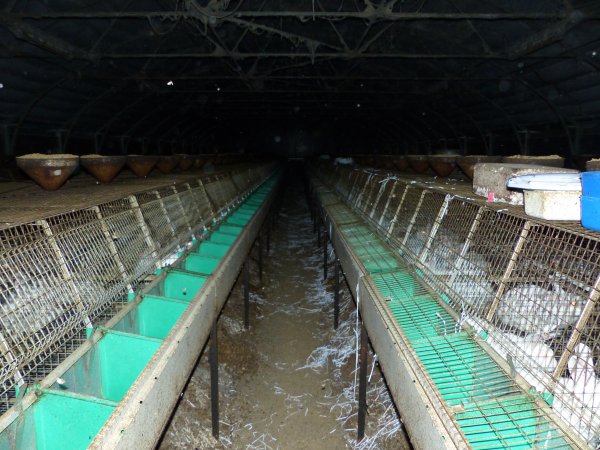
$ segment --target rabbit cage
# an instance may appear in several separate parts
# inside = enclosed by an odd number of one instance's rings
[[[313,170],[319,179],[368,225],[378,238],[396,253],[418,281],[418,287],[407,294],[415,299],[428,292],[444,308],[429,310],[425,302],[403,303],[403,320],[419,326],[426,322],[436,335],[446,337],[445,346],[466,332],[475,338],[478,350],[449,351],[438,343],[427,348],[441,360],[435,383],[457,423],[461,413],[472,411],[470,426],[476,431],[476,417],[483,420],[500,447],[539,448],[563,448],[571,445],[597,448],[600,442],[600,313],[597,303],[600,285],[600,235],[571,222],[552,222],[529,218],[520,208],[498,203],[488,203],[472,195],[471,186],[461,182],[440,181],[320,162]],[[513,438],[523,434],[528,422],[509,421],[515,411],[536,416],[536,438],[511,441],[497,429],[514,427]],[[377,278],[381,292],[391,292],[394,283],[406,286],[406,281],[391,276]],[[468,365],[471,391],[459,393],[455,382]],[[363,227],[354,227],[347,238],[367,241]],[[470,441],[473,447],[496,448],[488,438]],[[421,334],[412,347],[418,355],[424,339],[430,343],[436,339]],[[552,440],[554,429],[564,430],[573,440]],[[532,399],[545,414],[529,411]],[[547,438],[539,438],[542,424]]]
[[[27,387],[35,386],[88,338],[89,330],[102,325],[119,311],[137,291],[154,278],[158,270],[174,262],[188,244],[198,237],[235,203],[249,193],[271,170],[268,164],[243,166],[195,179],[189,176],[175,185],[165,181],[148,179],[140,182],[109,187],[100,191],[96,187],[73,183],[76,187],[65,187],[58,193],[41,192],[29,195],[26,200],[18,195],[4,197],[2,205],[4,222],[0,228],[0,413],[4,413],[17,403]],[[99,202],[91,207],[90,200]]]

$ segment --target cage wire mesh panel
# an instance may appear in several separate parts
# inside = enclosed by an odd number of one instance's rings
[[[0,413],[7,411],[15,402],[17,385],[36,383],[53,370],[86,339],[85,327],[99,324],[114,314],[127,297],[174,247],[190,238],[192,229],[212,220],[213,211],[201,179],[188,184],[140,193],[94,206],[38,220],[34,222],[0,228]],[[214,181],[213,191],[222,193],[223,201],[231,201],[240,194],[231,181],[223,190],[219,186],[222,176]],[[268,166],[252,172],[263,177],[254,183],[260,183],[268,173]]]
[[[220,210],[226,206],[228,202],[228,196],[226,190],[221,185],[220,181],[224,179],[223,175],[215,175],[205,181],[204,185],[205,189],[208,196],[211,201],[215,206],[217,210]]]
[[[455,312],[455,316],[441,320],[420,310],[426,306],[422,298],[411,306],[417,314],[411,314],[410,323],[424,324],[433,329],[471,329],[478,333],[488,350],[497,352],[506,362],[512,376],[511,386],[518,385],[542,397],[558,416],[590,446],[595,447],[600,444],[600,313],[597,303],[600,286],[600,237],[573,225],[560,225],[531,220],[514,208],[493,208],[478,200],[459,196],[409,180],[394,180],[380,186],[390,176],[367,171],[335,167],[338,177],[323,180],[335,182],[334,187],[343,198],[396,246],[416,270],[417,276],[431,286]],[[355,231],[359,252],[371,259],[385,260],[385,255],[372,245],[367,231]],[[507,415],[514,406],[519,411],[519,400],[512,406],[501,405],[494,399],[488,404],[490,413],[500,411]],[[459,420],[489,420],[483,409],[466,411]],[[543,444],[559,447],[560,441]],[[320,168],[321,177],[327,171]]]
[[[175,240],[175,231],[169,218],[163,202],[157,191],[135,194],[144,221],[148,228],[152,240],[155,244],[159,259],[169,253],[177,243]]]
[[[203,219],[202,214],[198,206],[192,189],[189,183],[184,183],[186,184],[176,186],[180,202],[189,227],[192,231],[202,224]]]
[[[191,233],[191,228],[181,203],[180,196],[174,187],[170,187],[157,191],[160,198],[160,201],[165,211],[165,214],[168,219],[175,238],[180,243],[185,242]]]
[[[73,283],[66,282],[66,275],[60,261],[52,238],[48,236],[43,224],[35,223],[0,229],[0,277],[1,281],[0,304],[1,311],[0,325],[3,359],[7,364],[7,368],[2,371],[3,378],[1,382],[3,387],[1,410],[7,410],[12,404],[15,385],[23,381],[30,381],[51,371],[58,363],[55,353],[64,348],[69,340],[78,335],[85,322],[85,312],[79,305]]]
[[[139,284],[146,276],[154,271],[157,257],[155,253],[154,242],[144,235],[143,229],[147,226],[140,214],[136,214],[137,209],[139,213],[139,207],[132,204],[131,198],[126,198],[103,204],[98,207],[102,219],[106,225],[108,233],[113,242],[117,255],[118,260],[122,264],[128,283],[134,291]]]
[[[203,224],[206,224],[207,222],[212,216],[214,212],[212,206],[210,199],[209,199],[204,186],[201,180],[198,180],[197,183],[192,185],[192,193],[194,200],[195,205],[198,209],[200,216],[202,219]]]
[[[104,225],[96,211],[88,209],[57,216],[47,219],[58,248],[60,262],[68,278],[67,283],[71,284],[78,295],[78,305],[88,319],[92,321],[117,300],[127,298],[128,286],[127,280],[119,263],[111,249],[110,243],[104,229]]]

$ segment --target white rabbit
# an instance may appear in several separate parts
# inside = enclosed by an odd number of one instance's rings
[[[495,330],[489,332],[486,342],[502,357],[506,360],[510,360],[514,366],[514,369],[533,387],[540,393],[547,391],[551,381],[551,374],[556,367],[557,363],[554,352],[549,346],[545,344],[540,336],[536,335],[531,335],[523,337],[511,333]]]
[[[550,373],[556,368],[557,364],[554,351],[544,342],[542,337],[538,335],[530,335],[523,337],[515,335],[511,333],[504,333],[507,338],[512,344],[511,352],[516,356],[516,362],[515,366],[518,368],[535,368]],[[524,365],[519,361],[525,360]]]
[[[568,362],[570,376],[559,381],[555,390],[553,408],[558,415],[570,425],[589,443],[594,443],[600,430],[600,380],[595,375],[591,349],[585,345],[580,343],[575,348]]]
[[[581,297],[565,291],[556,284],[552,285],[552,290],[533,284],[524,284],[512,288],[505,293],[500,302],[495,317],[512,329],[528,334],[541,334],[546,338],[554,336],[559,328],[563,328],[576,322],[583,310],[585,302]]]

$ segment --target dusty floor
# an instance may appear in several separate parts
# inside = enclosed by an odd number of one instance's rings
[[[244,330],[242,319],[242,290],[240,280],[235,286],[219,320],[219,339],[221,434],[218,441],[211,436],[208,359],[206,351],[196,369],[160,445],[159,449],[224,448],[271,449],[317,449],[366,448],[397,449],[410,448],[378,367],[370,362],[369,371],[371,375],[368,394],[367,438],[356,445],[355,344],[356,315],[347,286],[343,283],[341,323],[336,333],[332,328],[333,280],[322,281],[322,251],[317,246],[300,180],[296,179],[287,189],[279,222],[273,230],[270,255],[266,258],[262,283],[254,263],[251,275],[251,330]]]

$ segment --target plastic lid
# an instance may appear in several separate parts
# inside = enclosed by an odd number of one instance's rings
[[[539,174],[532,174],[513,177],[507,180],[507,187],[512,188],[528,190],[564,191],[582,191],[581,173],[541,173]]]

